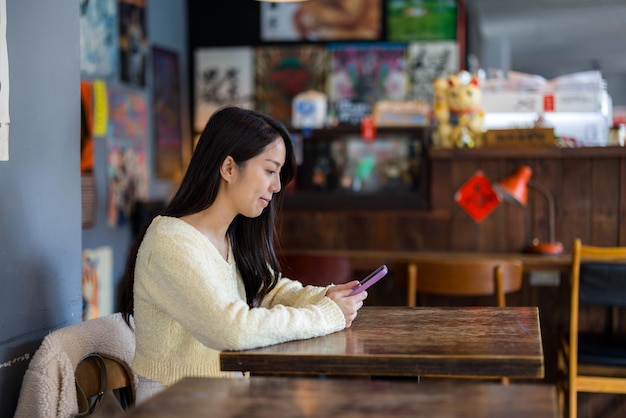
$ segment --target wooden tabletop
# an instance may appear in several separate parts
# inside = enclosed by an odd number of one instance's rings
[[[543,354],[537,307],[512,307],[502,308],[490,307],[450,308],[364,307],[360,311],[351,328],[319,338],[294,341],[246,351],[225,351],[221,353],[221,368],[225,371],[246,371],[264,373],[388,376],[458,376],[542,378],[544,373]]]
[[[555,387],[548,385],[481,383],[456,382],[424,383],[401,381],[354,379],[330,379],[270,377],[253,377],[248,379],[186,378],[126,413],[126,418],[225,417],[272,418],[281,417],[334,417],[418,418],[423,417],[470,418],[492,417],[523,418],[557,418]]]
[[[284,254],[292,254],[347,257],[357,266],[367,269],[372,269],[381,264],[395,262],[408,263],[441,258],[449,259],[462,258],[517,259],[523,262],[525,272],[536,271],[552,271],[569,272],[571,268],[571,254],[551,255],[544,255],[520,253],[494,253],[472,252],[436,252],[414,251],[382,251],[376,250],[308,249],[284,249]]]

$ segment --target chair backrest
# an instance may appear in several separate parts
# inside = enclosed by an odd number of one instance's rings
[[[409,277],[408,302],[409,306],[415,306],[415,293],[426,293],[450,296],[481,296],[496,295],[497,306],[506,306],[505,295],[520,290],[522,285],[523,265],[522,260],[510,259],[442,259],[438,260],[420,261],[409,266]]]
[[[350,259],[346,257],[334,256],[323,256],[293,253],[282,256],[281,261],[284,276],[301,282],[305,285],[327,286],[334,282],[336,284],[348,282],[352,279],[352,268]]]
[[[106,391],[113,390],[118,392],[121,406],[126,409],[135,403],[134,379],[134,375],[128,364],[116,358],[98,353],[93,353],[82,360],[77,366],[75,372],[76,385],[82,392],[85,398],[88,399],[97,395],[102,391]],[[102,373],[106,373],[105,379],[103,379]]]
[[[604,247],[583,245],[581,240],[577,238],[573,241],[572,253],[570,316],[570,347],[576,347],[579,322],[579,311],[581,302],[589,304],[615,306],[626,306],[626,247],[615,246],[611,247]],[[576,361],[576,350],[571,357],[572,361]]]

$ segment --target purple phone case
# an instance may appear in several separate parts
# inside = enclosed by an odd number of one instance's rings
[[[367,289],[381,279],[388,273],[388,269],[386,265],[382,265],[371,273],[357,285],[349,295],[350,296],[357,294]]]

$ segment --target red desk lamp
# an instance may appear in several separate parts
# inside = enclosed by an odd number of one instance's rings
[[[554,200],[551,193],[544,187],[530,180],[532,171],[530,167],[524,165],[519,167],[514,174],[495,184],[493,187],[503,200],[515,203],[524,207],[527,205],[528,185],[540,192],[545,198],[547,202],[549,211],[549,242],[542,242],[536,238],[533,240],[532,244],[525,248],[524,252],[531,253],[553,255],[561,254],[563,251],[563,244],[555,240],[555,207]]]

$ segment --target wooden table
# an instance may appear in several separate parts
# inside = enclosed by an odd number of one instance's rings
[[[469,381],[420,384],[416,382],[356,379],[320,379],[265,377],[253,377],[248,379],[187,378],[175,384],[153,398],[130,410],[124,417],[130,418],[221,417],[273,418],[280,417],[353,417],[418,418],[423,417],[470,418],[492,417],[523,418],[557,418],[556,396],[554,386],[521,384],[503,385],[496,383],[467,383]]]
[[[363,307],[351,328],[319,338],[294,341],[246,351],[225,351],[221,353],[221,368],[225,371],[246,371],[264,373],[388,376],[456,376],[542,378],[544,373],[543,352],[537,307],[419,308],[394,307]]]
[[[519,253],[494,253],[472,252],[436,252],[414,251],[389,251],[367,250],[348,250],[334,249],[330,250],[302,249],[283,250],[287,254],[348,257],[355,266],[366,270],[374,268],[381,264],[394,262],[403,263],[418,263],[423,260],[428,260],[442,258],[448,259],[459,258],[485,258],[492,259],[497,258],[508,259],[512,258],[522,260],[525,272],[536,271],[548,271],[569,272],[571,268],[571,254],[551,255],[543,255]]]

